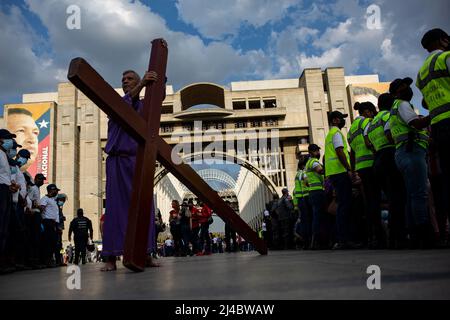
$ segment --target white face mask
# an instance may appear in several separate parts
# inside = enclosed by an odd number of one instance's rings
[[[24,166],[26,164],[28,160],[27,158],[19,157],[16,161],[18,162],[20,167]]]
[[[8,149],[8,154],[9,158],[13,159],[17,154],[17,150],[15,149],[10,149],[9,151]]]

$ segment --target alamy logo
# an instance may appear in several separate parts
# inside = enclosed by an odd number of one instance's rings
[[[379,266],[375,265],[372,265],[367,268],[366,273],[370,275],[367,280],[366,284],[368,289],[371,290],[381,290],[381,270]]]
[[[81,290],[81,271],[79,267],[75,265],[72,265],[67,268],[66,274],[70,274],[66,282],[66,285],[69,290]]]
[[[366,25],[369,30],[378,30],[382,29],[381,24],[381,9],[378,5],[372,4],[367,8],[366,15]]]
[[[69,16],[66,21],[66,25],[69,30],[80,29],[81,29],[81,11],[79,6],[75,5],[71,5],[67,7],[66,12]]]

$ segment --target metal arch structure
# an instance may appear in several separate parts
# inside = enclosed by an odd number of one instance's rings
[[[247,160],[222,152],[207,153],[203,152],[199,152],[190,154],[181,157],[184,163],[189,163],[193,162],[197,160],[212,159],[226,161],[237,164],[255,174],[268,188],[270,192],[274,195],[278,195],[276,190],[276,186],[270,178],[266,175],[258,168],[256,167]],[[155,175],[154,184],[155,186],[170,172],[166,169],[162,168]]]
[[[204,170],[200,170],[196,173],[206,181],[217,181],[224,184],[227,188],[232,189],[236,188],[236,182],[230,175],[223,171],[218,169],[202,169]],[[187,186],[186,188],[183,184],[183,189],[184,191],[188,191]]]

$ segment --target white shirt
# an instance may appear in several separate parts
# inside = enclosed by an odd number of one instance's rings
[[[266,223],[263,222],[262,225],[262,231],[265,232],[267,231]]]
[[[20,194],[24,200],[25,198],[27,193],[26,186],[26,181],[23,174],[18,166],[16,166],[16,173],[12,174],[11,175],[11,180],[14,180],[20,187],[19,191],[16,192],[12,195],[14,203],[18,203],[19,195]]]
[[[268,210],[264,210],[264,216],[266,217],[270,216],[270,214]]]
[[[414,110],[412,106],[409,102],[405,101],[402,101],[399,106],[398,109],[400,118],[406,123],[408,124],[412,121],[419,118],[419,117]]]
[[[40,201],[40,188],[35,185],[32,186],[28,187],[27,199],[31,201],[30,202],[28,207],[31,209],[32,209],[32,202],[35,201],[38,205]]]
[[[0,184],[4,184],[10,186],[11,184],[11,172],[6,153],[2,150],[0,150]]]
[[[335,149],[337,149],[341,147],[344,147],[344,143],[342,138],[342,134],[340,132],[336,132],[333,136],[332,139],[333,145]]]
[[[172,246],[172,240],[168,239],[165,241],[165,245],[168,246]]]
[[[56,201],[56,197],[52,198],[47,197],[49,196],[44,196],[40,201],[40,206],[44,206],[44,209],[42,213],[42,218],[45,219],[50,219],[55,221],[59,224],[59,209]]]

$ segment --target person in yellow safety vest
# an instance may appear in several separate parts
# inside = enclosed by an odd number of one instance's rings
[[[310,157],[305,166],[307,180],[306,181],[309,191],[309,200],[312,212],[312,218],[310,213],[307,221],[305,221],[305,225],[307,224],[311,237],[311,244],[310,248],[314,250],[322,248],[322,240],[320,236],[320,228],[323,223],[324,208],[326,201],[326,197],[324,189],[324,169],[319,160],[320,158],[320,147],[315,144],[309,144],[308,150]]]
[[[373,169],[374,157],[373,147],[370,143],[367,137],[363,133],[377,113],[376,108],[371,102],[362,102],[364,103],[355,102],[354,109],[359,112],[359,116],[353,121],[348,134],[347,139],[351,148],[351,162],[352,168],[356,170],[362,182],[364,198],[364,207],[367,229],[367,244],[370,249],[384,248],[382,236],[382,228],[380,216],[381,210],[381,189],[376,180]]]
[[[337,111],[333,111],[328,114],[330,129],[326,137],[325,144],[325,175],[329,178],[336,193],[337,209],[336,218],[337,234],[337,242],[332,249],[336,250],[358,248],[360,246],[351,241],[350,236],[350,220],[352,197],[352,180],[355,176],[355,172],[351,169],[347,143],[341,130],[345,126],[347,115]]]
[[[428,248],[432,246],[433,234],[428,207],[428,169],[426,159],[428,144],[428,133],[424,129],[430,124],[430,116],[422,117],[416,114],[413,107],[410,102],[413,96],[413,92],[410,86],[414,81],[410,78],[396,79],[390,85],[389,91],[396,98],[391,110],[391,117],[389,121],[390,130],[396,146],[395,160],[405,182],[407,200],[406,211],[407,226],[411,248]]]
[[[389,127],[390,111],[395,99],[390,93],[384,93],[379,96],[378,101],[378,106],[379,112],[366,128],[364,134],[369,140],[375,152],[375,157],[373,169],[376,182],[381,188],[387,198],[389,214],[388,220],[389,232],[388,246],[392,249],[398,249],[405,248],[406,244],[405,217],[406,194],[403,178],[395,163],[395,145]]]
[[[441,197],[445,200],[445,209],[450,218],[450,150],[449,146],[450,136],[450,37],[446,32],[440,29],[434,29],[425,33],[421,41],[422,45],[429,53],[429,55],[421,68],[417,77],[416,85],[421,91],[423,95],[424,107],[429,109],[431,121],[431,136],[436,147],[439,160],[439,165],[443,176],[442,180],[444,184]]]
[[[301,221],[295,225],[299,229],[295,231],[301,236],[301,249],[309,249],[311,242],[311,220],[312,210],[310,206],[309,197],[309,190],[307,185],[307,181],[306,172],[305,166],[310,157],[304,156],[299,159],[298,165],[298,169],[295,181],[294,199],[297,199],[297,205],[299,213],[298,220]]]

